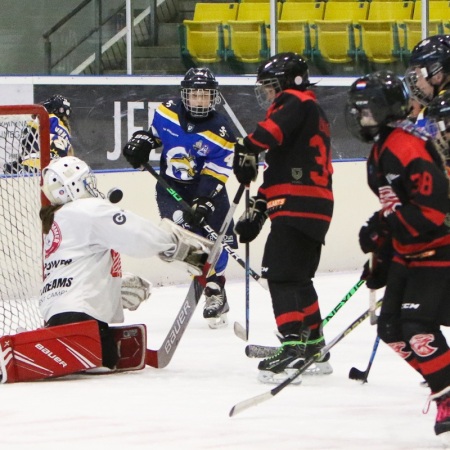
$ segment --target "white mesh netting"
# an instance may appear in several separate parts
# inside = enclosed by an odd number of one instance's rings
[[[38,300],[42,279],[42,236],[39,215],[41,204],[39,164],[39,119],[29,114],[4,114],[0,110],[0,283],[0,335],[13,334],[22,329],[31,330],[44,325],[38,310]]]

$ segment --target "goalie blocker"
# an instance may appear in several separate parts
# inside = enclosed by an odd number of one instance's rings
[[[144,324],[115,327],[109,327],[114,333],[114,339],[118,348],[119,360],[114,371],[102,367],[102,357],[101,344],[98,323],[94,320],[65,325],[57,326],[6,336],[0,337],[0,359],[1,383],[9,383],[25,381],[33,381],[64,376],[70,374],[84,372],[111,372],[140,370],[145,367],[146,333],[146,328]]]

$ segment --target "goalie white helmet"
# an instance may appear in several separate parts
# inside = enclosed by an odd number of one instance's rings
[[[103,196],[97,189],[97,184],[95,176],[88,165],[77,157],[67,156],[50,161],[52,162],[43,170],[43,182],[42,191],[48,199],[53,205],[61,205],[78,199]]]

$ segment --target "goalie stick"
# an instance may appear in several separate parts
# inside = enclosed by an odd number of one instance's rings
[[[233,406],[229,412],[229,416],[232,417],[250,408],[266,401],[278,394],[286,387],[291,384],[294,380],[304,372],[313,364],[321,359],[339,342],[343,339],[367,318],[369,317],[369,310],[367,310],[357,318],[328,344],[321,349],[318,353],[307,359],[302,367],[296,370],[281,383],[274,388],[267,392],[250,398],[240,402]],[[377,306],[381,305],[381,301],[377,302]]]
[[[170,330],[160,348],[156,350],[146,349],[146,364],[156,368],[164,368],[169,364],[189,322],[193,315],[205,287],[206,283],[206,278],[211,270],[214,266],[222,245],[222,241],[233,218],[234,213],[243,194],[246,186],[242,184],[239,187],[217,237],[216,241],[208,257],[204,267],[202,276],[194,277],[188,292],[179,312]]]
[[[351,368],[349,372],[349,378],[355,380],[362,381],[363,384],[367,382],[369,373],[375,357],[380,340],[380,338],[377,334],[377,336],[374,343],[371,355],[369,361],[368,365],[365,371],[362,371],[354,367]]]
[[[165,181],[148,162],[142,165],[161,185],[174,199],[180,203],[181,207],[187,211],[190,211],[191,209],[190,205]],[[235,250],[231,248],[228,244],[222,243],[221,245],[233,259],[237,261],[240,266],[244,268],[246,267],[245,261],[237,254]],[[267,286],[265,282],[258,273],[256,273],[253,269],[249,268],[249,275],[263,287],[267,290]],[[217,240],[217,234],[215,230],[207,224],[202,224],[204,230],[215,239]]]
[[[279,349],[279,347],[267,346],[251,344],[246,346],[245,351],[246,355],[250,358],[267,358],[273,356]],[[326,317],[322,320],[321,327],[322,328],[327,324],[365,282],[364,280],[359,280],[347,293]]]

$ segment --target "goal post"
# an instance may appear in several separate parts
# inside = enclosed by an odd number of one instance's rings
[[[0,336],[17,333],[22,330],[32,330],[43,326],[43,321],[39,312],[39,294],[42,282],[43,270],[43,252],[42,229],[39,214],[41,206],[47,202],[41,191],[41,170],[50,163],[50,137],[48,113],[42,105],[11,105],[0,107]]]

